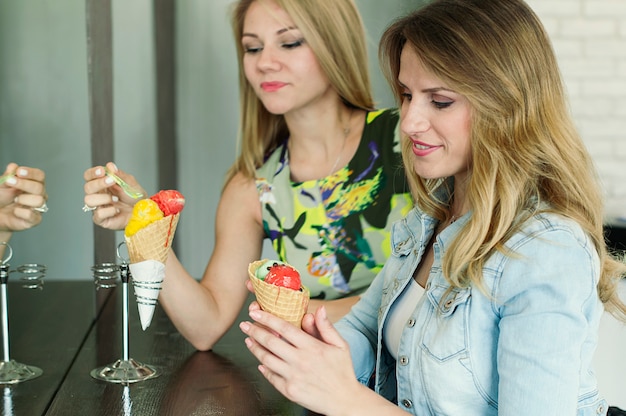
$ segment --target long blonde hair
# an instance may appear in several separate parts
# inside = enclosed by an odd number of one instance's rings
[[[396,22],[387,29],[381,40],[379,53],[384,72],[399,100],[401,91],[398,79],[401,52],[404,46],[412,48],[428,70],[469,101],[472,109],[471,146],[472,171],[468,183],[467,196],[473,214],[463,230],[463,238],[458,238],[451,244],[443,261],[444,273],[452,285],[460,287],[473,283],[481,287],[483,266],[494,250],[504,251],[504,244],[515,232],[520,224],[546,203],[550,210],[575,220],[590,236],[601,259],[601,275],[598,287],[599,297],[616,316],[626,319],[626,307],[617,296],[617,282],[626,272],[626,265],[612,257],[607,251],[603,230],[603,205],[600,186],[592,160],[571,118],[558,65],[549,38],[537,16],[522,0],[437,0]],[[434,198],[434,189],[451,181],[423,180],[411,169],[406,170],[418,206],[431,215],[442,220],[449,218],[449,201]],[[409,158],[410,142],[404,139],[403,154]]]
[[[346,105],[356,108],[371,110],[374,106],[368,69],[367,52],[363,22],[353,0],[318,0],[314,1],[288,0],[273,0],[288,13],[312,49],[321,67],[340,97]],[[247,177],[254,177],[255,170],[261,166],[267,153],[285,140],[289,133],[283,116],[269,113],[265,108],[246,79],[243,67],[244,50],[240,41],[242,36],[244,20],[251,3],[264,0],[240,0],[235,5],[232,15],[232,26],[236,43],[239,71],[240,111],[240,153],[236,161],[227,174],[226,182],[239,171]]]

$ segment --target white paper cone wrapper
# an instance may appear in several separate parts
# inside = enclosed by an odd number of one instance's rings
[[[148,260],[137,263],[131,263],[129,266],[132,277],[133,285],[142,327],[144,331],[148,328],[152,320],[158,297],[163,281],[165,274],[165,265],[155,260]]]

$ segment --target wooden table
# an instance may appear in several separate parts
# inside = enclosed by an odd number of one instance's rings
[[[121,287],[106,290],[113,291],[92,328],[87,332],[85,341],[45,414],[62,416],[75,415],[237,415],[304,415],[310,413],[286,399],[271,386],[257,370],[258,363],[245,347],[243,335],[236,324],[210,352],[198,352],[180,335],[161,308],[157,307],[151,326],[142,332],[132,287],[129,283],[129,357],[142,363],[155,366],[161,375],[156,378],[133,383],[128,386],[96,380],[89,375],[92,370],[112,363],[123,356],[122,292]],[[237,322],[243,320],[247,312],[246,307]]]
[[[288,401],[269,384],[257,370],[257,361],[245,347],[243,335],[235,324],[211,352],[198,352],[179,334],[161,308],[157,307],[151,326],[145,331],[141,330],[134,294],[129,283],[129,357],[157,368],[159,377],[124,386],[95,379],[89,374],[92,370],[112,363],[123,357],[122,287],[96,290],[92,281],[51,281],[44,284],[43,290],[27,290],[11,280],[8,285],[8,302],[10,358],[18,362],[42,368],[43,373],[40,377],[12,385],[3,385],[2,415],[60,415],[64,416],[81,415],[177,415],[309,415],[308,411]],[[236,322],[246,319],[246,308]]]
[[[3,415],[43,415],[63,382],[68,371],[81,348],[86,336],[92,328],[95,316],[94,285],[90,282],[63,282],[45,283],[43,289],[24,289],[19,282],[12,282],[10,277],[7,290],[9,346],[10,358],[22,364],[38,367],[43,370],[43,374],[37,378],[12,385],[0,385],[3,390],[3,399],[0,405]]]

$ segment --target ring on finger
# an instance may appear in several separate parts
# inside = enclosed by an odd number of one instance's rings
[[[39,207],[33,208],[33,210],[41,213],[45,213],[48,212],[49,209],[46,202],[45,202]]]
[[[93,211],[97,209],[97,207],[93,207],[86,205],[88,204],[83,204],[85,205],[82,207],[82,211],[85,212],[89,212]]]

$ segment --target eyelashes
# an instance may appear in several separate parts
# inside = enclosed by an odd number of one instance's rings
[[[301,46],[305,43],[305,39],[303,38],[290,42],[286,42],[279,44],[282,49],[290,50],[295,49]],[[248,46],[244,45],[244,52],[248,54],[255,54],[260,53],[263,49],[263,45],[257,46]]]
[[[438,101],[432,98],[430,102],[435,108],[440,109],[444,109],[449,107],[455,102],[453,101]],[[400,94],[401,100],[404,101],[410,102],[412,99],[412,94],[404,92]]]
[[[453,103],[453,101],[446,101],[442,102],[442,101],[431,100],[431,103],[438,109],[444,109],[450,107]]]
[[[305,42],[304,38],[302,38],[295,41],[287,43],[283,43],[281,46],[286,49],[294,49],[299,47],[303,45]]]

